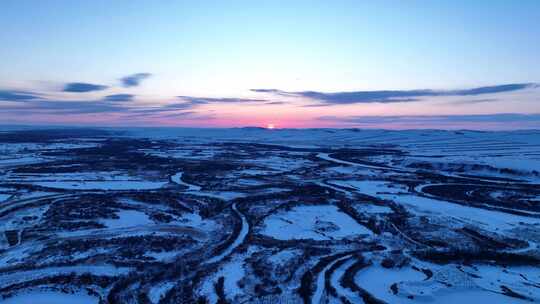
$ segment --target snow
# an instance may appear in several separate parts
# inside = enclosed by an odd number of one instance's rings
[[[12,214],[8,217],[0,219],[0,224],[4,230],[12,230],[10,229],[17,230],[23,229],[26,227],[30,227],[41,219],[44,213],[48,210],[49,206],[45,205],[47,206],[43,206],[31,208],[27,208]],[[29,221],[23,219],[27,216],[37,217],[35,218],[37,219]]]
[[[27,173],[10,173],[5,180],[9,182],[18,183],[29,183],[40,186],[59,189],[78,190],[140,190],[157,189],[162,187],[168,183],[165,181],[151,181],[138,177],[130,175],[122,171],[112,171],[108,172],[98,171],[89,171],[89,172],[41,174]]]
[[[279,155],[264,155],[263,157],[253,158],[249,159],[249,164],[258,166],[259,167],[263,167],[267,169],[265,175],[270,174],[282,173],[290,171],[309,167],[314,165],[313,164],[303,159],[292,158],[290,154],[281,154]]]
[[[385,206],[381,206],[364,203],[365,204],[356,204],[352,205],[354,209],[360,212],[363,212],[373,214],[380,214],[391,213],[394,211],[389,207]]]
[[[214,289],[214,281],[207,279],[202,285],[200,289],[200,293],[206,297],[207,303],[212,304],[213,304],[217,303],[218,299]]]
[[[317,156],[318,158],[332,162],[336,163],[341,164],[352,166],[359,166],[359,164],[347,161],[337,159],[330,157],[328,153],[318,153]]]
[[[258,169],[244,169],[236,172],[241,175],[258,176],[262,176],[276,173],[274,171]]]
[[[481,303],[488,301],[495,303],[527,303],[523,301],[503,295],[500,286],[504,285],[519,293],[537,301],[540,297],[540,292],[524,283],[539,283],[540,275],[535,267],[527,266],[515,266],[505,268],[493,265],[478,265],[462,266],[455,264],[443,265],[428,263],[413,258],[413,263],[400,268],[387,269],[375,264],[359,271],[355,277],[355,283],[369,292],[374,296],[388,303],[469,303],[472,299]],[[433,276],[427,280],[423,273],[412,268],[412,264],[423,269],[429,269],[433,272]],[[395,296],[389,288],[395,283],[397,287],[398,292]],[[407,297],[413,295],[413,300]]]
[[[201,187],[196,185],[190,184],[183,181],[182,178],[183,172],[179,172],[171,176],[171,180],[175,183],[181,185],[186,186],[188,187],[187,191],[200,191],[201,189]]]
[[[408,206],[410,211],[412,206],[412,211],[416,210],[418,211],[439,214],[452,217],[467,223],[479,225],[483,228],[493,231],[511,229],[517,227],[522,223],[526,223],[534,225],[540,224],[538,219],[501,212],[488,210],[455,204],[445,201],[411,195],[392,196],[392,199],[396,202]]]
[[[132,268],[126,267],[117,267],[110,265],[81,265],[79,266],[66,266],[52,267],[33,270],[20,271],[9,273],[4,273],[0,278],[0,286],[7,286],[15,283],[28,281],[60,274],[69,274],[74,272],[79,274],[88,273],[104,276],[116,276],[126,274],[130,272]]]
[[[347,259],[351,257],[349,254],[348,256],[342,257],[333,261],[324,267],[320,273],[318,274],[316,282],[316,289],[312,297],[311,302],[313,304],[318,304],[323,303],[322,301],[325,289],[325,275],[328,270],[335,264],[340,261]]]
[[[137,180],[137,179],[124,172],[120,171],[83,171],[75,173],[10,173],[8,180],[13,181],[19,181],[23,180],[26,182],[33,182],[56,181],[114,181]]]
[[[415,213],[432,214],[438,214],[441,216],[454,218],[463,223],[479,225],[483,228],[493,231],[509,229],[514,228],[521,223],[540,224],[537,219],[501,212],[466,206],[440,200],[408,194],[402,194],[406,189],[402,187],[397,187],[388,182],[380,181],[333,181],[334,184],[344,186],[351,186],[359,190],[359,192],[384,199],[389,199],[406,207],[410,211]]]
[[[425,278],[424,274],[409,267],[404,267],[400,269],[387,269],[377,265],[375,266],[371,266],[361,270],[355,275],[355,283],[366,290],[377,298],[387,302],[388,303],[413,303],[415,302],[405,298],[398,297],[392,294],[390,287],[393,283],[397,283],[405,281],[420,281]]]
[[[264,226],[261,233],[279,240],[302,239],[325,240],[341,239],[353,236],[364,235],[370,235],[373,233],[365,227],[359,224],[353,219],[345,213],[339,211],[338,207],[331,205],[320,205],[316,206],[298,206],[289,211],[273,214],[266,218],[264,222]]]
[[[199,214],[193,213],[183,213],[181,217],[173,222],[170,223],[180,226],[189,226],[194,227],[201,230],[209,232],[218,229],[219,225],[214,220],[210,219],[203,219]]]
[[[328,183],[339,186],[353,188],[357,189],[360,193],[372,196],[379,196],[380,193],[391,193],[395,194],[407,191],[407,188],[388,182],[371,180],[369,181],[363,181],[347,180],[343,181],[339,180],[328,181]]]
[[[233,298],[237,295],[242,293],[238,286],[238,282],[245,276],[245,272],[242,261],[238,260],[225,264],[221,269],[220,272],[225,276],[225,280],[224,285],[225,293],[229,298]]]
[[[115,213],[120,218],[116,219],[102,219],[99,221],[109,228],[127,228],[137,226],[141,226],[152,225],[154,224],[145,213],[139,211],[131,210],[123,210]]]
[[[232,206],[233,211],[241,218],[242,224],[241,230],[238,236],[230,246],[220,254],[206,261],[205,264],[208,264],[217,262],[221,260],[227,256],[232,253],[232,251],[242,244],[249,231],[249,225],[246,217],[240,212],[238,210],[236,206],[236,202]]]
[[[139,149],[139,151],[151,155],[161,157],[173,158],[182,159],[187,159],[202,160],[211,159],[221,152],[221,149],[206,146],[202,146],[184,146],[182,150],[172,149],[164,151],[159,150],[145,149]],[[185,142],[182,143],[185,145]]]
[[[302,255],[303,251],[296,249],[285,249],[273,255],[268,258],[268,261],[278,267],[284,266],[286,265],[292,260]]]
[[[244,262],[241,256],[223,265],[212,275],[212,279],[209,279],[204,282],[201,287],[201,291],[208,299],[210,303],[217,303],[217,299],[216,294],[214,290],[214,285],[218,278],[222,276],[224,277],[224,291],[226,298],[230,300],[234,300],[236,296],[244,294],[238,285],[239,281],[243,279],[246,273],[244,266]]]
[[[233,191],[208,191],[202,192],[198,191],[200,192],[187,192],[190,194],[194,195],[210,197],[228,201],[241,197],[244,197],[245,195],[244,193]]]
[[[517,170],[524,171],[540,170],[540,160],[528,158],[517,158],[513,156],[501,156],[493,157],[485,156],[479,159],[474,160],[475,162],[483,164],[492,166],[498,168],[508,168]]]
[[[315,183],[347,193],[350,200],[354,191],[395,202],[414,215],[429,215],[430,221],[452,231],[462,226],[474,225],[487,230],[521,238],[520,231],[533,231],[529,247],[517,249],[535,255],[538,248],[536,232],[540,226],[538,219],[451,203],[434,197],[416,195],[395,181],[413,179],[416,169],[404,167],[413,162],[424,162],[434,165],[434,172],[451,176],[460,164],[480,164],[523,171],[525,175],[498,172],[490,169],[466,170],[466,174],[517,178],[530,181],[539,177],[525,172],[540,171],[540,132],[477,132],[356,130],[283,130],[235,129],[213,130],[189,129],[155,129],[151,131],[131,129],[132,135],[171,138],[182,147],[174,150],[155,150],[139,151],[166,157],[225,160],[230,148],[218,145],[196,146],[196,143],[249,142],[281,144],[291,147],[325,147],[325,153],[301,152],[269,152],[252,154],[234,151],[244,165],[224,177],[232,188],[239,185],[250,186],[281,180]],[[523,283],[540,284],[539,268],[490,265],[461,266],[465,271],[476,275],[470,276],[457,269],[455,264],[424,266],[434,271],[434,278],[425,281],[425,275],[408,265],[401,268],[387,269],[376,263],[359,271],[355,279],[358,285],[388,303],[445,303],[468,302],[518,303],[522,301],[499,294],[501,284],[536,301],[540,300],[540,291]],[[306,239],[317,240],[345,239],[373,233],[328,201],[319,206],[302,205],[267,216],[255,232],[282,240]],[[158,189],[167,186],[167,181],[144,177],[138,178],[122,172],[91,172],[44,174],[17,174],[5,169],[1,181],[41,185],[60,189],[83,190],[107,190]],[[185,226],[195,226],[203,239],[220,227],[215,220],[203,219],[197,214],[183,214],[167,225],[154,223],[144,211],[118,210],[118,219],[101,219],[108,228],[71,232],[58,232],[54,237],[65,235],[120,237],[128,235],[175,233]],[[241,231],[231,245],[205,263],[214,263],[214,270],[204,282],[204,293],[213,302],[217,301],[213,285],[220,276],[225,277],[225,295],[230,302],[250,299],[240,294],[253,291],[251,282],[244,290],[238,285],[254,278],[245,261],[252,254],[237,250],[249,233],[249,222],[233,203],[232,209],[242,222]],[[29,144],[0,145],[1,152],[0,167],[46,161],[39,151],[49,149],[70,149],[78,145],[69,143]],[[89,272],[106,275],[123,275],[132,270],[120,270],[110,265],[98,266],[54,267],[2,274],[0,284],[26,281],[60,273]],[[384,167],[364,165],[331,157],[331,150],[341,147],[394,147],[410,153],[403,156],[374,156],[370,161],[394,165],[394,173]],[[341,287],[339,280],[356,260],[347,256],[329,264],[317,276],[313,302],[325,301],[324,273],[339,260],[346,262],[331,275],[331,283],[339,294],[353,303],[361,303],[360,297],[349,289]],[[68,295],[50,291],[36,291],[21,294],[0,303],[35,303],[37,298],[42,303],[95,303],[99,300],[81,294]],[[249,189],[234,191],[202,191],[201,187],[182,181],[183,172],[170,176],[170,181],[187,187],[186,194],[215,197],[228,201],[248,195],[288,190],[279,188]],[[24,242],[10,248],[4,240],[0,267],[17,266],[42,249],[43,243]],[[269,254],[268,260],[276,270],[292,268],[303,254],[302,250],[289,248]],[[351,206],[358,211],[384,219],[380,214],[391,213],[392,209],[387,206],[351,201]],[[151,301],[155,304],[176,283],[164,281],[145,287]],[[144,255],[168,262],[184,252],[183,248],[176,248],[172,251],[147,251]],[[170,211],[170,206],[139,203],[129,200],[130,208],[147,211]],[[29,208],[5,218],[1,224],[7,229],[28,212],[38,215],[37,210]],[[75,261],[98,253],[97,249],[74,254]],[[28,193],[18,190],[17,199],[50,194]],[[10,198],[10,190],[0,189],[0,202]],[[399,285],[399,294],[393,295],[389,288],[394,282]],[[387,232],[385,237],[391,245],[399,239]],[[291,284],[281,288],[285,293],[298,287]],[[503,192],[494,192],[494,197],[504,199],[507,195]],[[324,160],[331,162],[331,166],[319,166]],[[531,195],[531,200],[539,203],[540,198]],[[296,174],[296,168],[310,173]],[[398,175],[396,179],[385,180],[393,174]],[[415,295],[414,300],[407,299],[406,295]],[[38,267],[48,262],[36,261]],[[18,223],[21,232],[26,224]],[[12,205],[25,204],[29,202],[16,202]],[[3,202],[2,206],[5,210],[9,204]]]
[[[158,189],[163,187],[167,182],[139,181],[125,180],[127,181],[62,181],[40,182],[35,182],[32,184],[45,187],[60,189],[79,190],[143,190]]]
[[[523,284],[525,282],[536,284],[540,284],[540,272],[537,268],[529,266],[516,266],[503,268],[499,266],[491,265],[475,265],[475,267],[464,267],[467,272],[476,274],[479,278],[473,278],[473,280],[478,286],[487,290],[492,290],[499,291],[496,285],[504,285],[518,293],[537,300],[540,300],[540,290],[537,288],[531,288]]]
[[[230,183],[232,184],[240,186],[258,186],[265,185],[265,182],[260,180],[254,179],[238,179],[234,183]]]
[[[265,194],[278,193],[283,192],[290,191],[290,189],[274,187],[269,187],[271,188],[257,189],[257,194]],[[540,200],[540,197],[539,198]]]
[[[32,243],[24,243],[14,247],[10,247],[8,251],[4,251],[0,257],[0,268],[11,266],[14,266],[18,264],[23,263],[25,259],[33,253],[38,252],[44,247],[41,245],[32,245]],[[5,245],[7,246],[7,242]],[[3,232],[2,235],[3,237]]]
[[[484,290],[476,289],[472,289],[470,290],[454,290],[451,292],[441,292],[441,294],[437,294],[432,302],[434,303],[443,304],[468,303],[512,303],[530,303],[532,302],[506,296],[501,294]],[[403,303],[411,303],[410,301]]]
[[[13,195],[9,194],[6,194],[0,193],[0,202],[2,202],[8,199]]]
[[[151,257],[159,261],[165,262],[170,261],[176,257],[180,252],[178,251],[163,251],[161,252],[146,252],[144,255],[144,256]]]
[[[15,165],[32,164],[42,162],[46,160],[43,158],[31,156],[25,156],[27,157],[23,157],[4,159],[0,159],[0,165],[10,166]]]
[[[335,166],[325,169],[330,172],[334,172],[340,174],[348,175],[352,175],[360,173],[364,175],[373,175],[380,174],[380,171],[376,171],[371,169],[355,167],[356,166]]]
[[[347,288],[342,287],[340,282],[341,278],[343,278],[345,274],[347,269],[353,265],[357,261],[354,259],[350,259],[344,263],[333,272],[331,278],[331,284],[336,290],[337,294],[344,297],[351,303],[365,303],[362,299],[358,294],[351,290]]]
[[[151,303],[155,303],[155,304],[159,303],[159,301],[170,289],[174,287],[175,284],[172,282],[164,282],[152,287],[149,292],[148,295],[149,300],[150,299]]]
[[[42,304],[97,304],[99,301],[99,299],[90,296],[86,294],[81,293],[69,294],[59,292],[47,291],[37,291],[31,292],[18,294],[10,298],[4,300],[0,300],[0,303],[5,304],[33,304],[37,303]]]
[[[58,194],[53,192],[33,191],[29,191],[27,192],[18,192],[17,194],[17,198],[20,200],[24,200],[34,198],[42,198],[44,197],[58,195]]]

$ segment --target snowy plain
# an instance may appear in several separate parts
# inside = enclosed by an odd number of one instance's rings
[[[412,130],[398,131],[345,129],[269,130],[257,128],[218,129],[118,128],[113,133],[49,139],[42,142],[1,142],[0,152],[0,255],[0,303],[33,303],[37,297],[44,303],[194,303],[199,300],[211,303],[369,303],[369,299],[387,303],[451,303],[462,302],[523,303],[540,302],[540,131],[487,132],[469,131]]]

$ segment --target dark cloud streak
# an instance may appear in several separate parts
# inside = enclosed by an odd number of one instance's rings
[[[459,105],[475,104],[484,103],[495,102],[500,100],[498,99],[493,98],[489,98],[487,99],[479,99],[465,100],[461,100],[448,102],[448,104]]]
[[[103,100],[105,101],[114,102],[126,102],[133,101],[135,95],[129,94],[112,94],[114,95],[109,95],[105,96]]]
[[[22,91],[10,90],[0,90],[0,101],[4,101],[21,102],[29,101],[38,99],[42,98],[39,95],[31,92]]]
[[[507,84],[501,85],[480,87],[468,89],[452,90],[432,90],[428,89],[418,90],[388,90],[366,91],[340,92],[335,92],[331,93],[315,91],[308,91],[292,92],[273,89],[252,89],[253,92],[270,94],[289,97],[302,97],[317,101],[319,104],[309,106],[320,106],[365,103],[386,103],[409,102],[419,101],[421,97],[454,96],[475,96],[487,94],[493,94],[516,91],[525,89],[538,87],[538,85],[530,83],[518,83],[516,84]]]
[[[64,86],[63,91],[64,92],[82,93],[86,92],[99,91],[104,90],[109,87],[104,85],[100,85],[87,83],[78,82],[74,82],[72,83],[68,83]]]
[[[138,73],[130,75],[124,77],[120,79],[124,87],[132,87],[139,86],[141,82],[145,79],[149,78],[152,74],[148,73]]]
[[[536,122],[540,123],[540,114],[498,113],[500,114],[481,114],[459,115],[414,115],[392,116],[349,116],[345,117],[329,116],[322,116],[317,119],[321,121],[330,121],[343,124],[359,125],[380,124],[416,124],[429,123],[434,124],[438,123],[442,124],[449,123],[477,123],[486,122],[499,123],[522,122]]]
[[[204,97],[182,96],[178,96],[176,97],[180,99],[193,104],[199,104],[222,103],[259,103],[266,102],[269,100],[261,99],[236,98],[216,98]]]

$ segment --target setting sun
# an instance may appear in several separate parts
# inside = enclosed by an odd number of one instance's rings
[[[274,129],[275,128],[274,124],[267,124],[267,129]]]

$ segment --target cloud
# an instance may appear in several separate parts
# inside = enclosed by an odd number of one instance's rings
[[[203,114],[193,111],[184,111],[182,112],[177,112],[159,115],[159,118],[182,118],[188,120],[199,120],[206,121],[217,118],[213,115],[209,114]]]
[[[153,112],[169,112],[181,110],[187,110],[195,108],[201,105],[211,104],[226,103],[264,103],[268,100],[260,99],[232,98],[216,98],[204,97],[182,96],[175,96],[184,102],[168,104],[157,108],[146,109],[146,111]]]
[[[147,73],[138,73],[130,75],[124,77],[120,79],[124,87],[132,87],[139,86],[142,81],[143,80],[148,78],[153,74]]]
[[[201,113],[196,111],[186,110],[179,108],[174,108],[170,107],[168,108],[159,107],[155,108],[149,108],[135,109],[127,113],[127,117],[135,119],[175,119],[175,118],[187,120],[200,120],[205,121],[210,120],[215,118],[215,116],[208,114]]]
[[[193,108],[199,105],[199,103],[195,102],[181,102],[183,103],[178,103],[168,104],[161,107],[161,109],[170,110],[189,109]]]
[[[281,90],[275,89],[252,89],[249,91],[260,93],[266,93],[281,94],[288,95],[293,94],[295,93],[289,93]]]
[[[40,99],[41,97],[35,93],[23,91],[9,90],[0,90],[0,100],[3,101],[22,101],[22,102]]]
[[[233,98],[217,98],[205,97],[183,96],[175,96],[183,102],[172,103],[160,106],[156,106],[143,108],[134,108],[130,109],[130,114],[138,116],[142,116],[146,115],[150,116],[171,117],[185,116],[187,115],[194,116],[196,112],[192,110],[202,105],[225,103],[261,103],[266,104],[267,100],[261,99]]]
[[[138,109],[133,109],[128,113],[129,117],[167,117],[170,115],[182,116],[194,114],[197,112],[191,111],[190,111],[166,112],[159,108],[140,108]]]
[[[287,104],[287,102],[281,101],[271,101],[273,102],[269,102],[263,103],[266,105],[280,105]]]
[[[493,98],[489,98],[485,99],[479,99],[465,100],[461,100],[448,102],[448,104],[461,105],[473,104],[486,103],[499,101],[499,99]]]
[[[94,84],[77,82],[72,82],[74,83],[67,83],[64,87],[63,91],[66,92],[72,92],[79,93],[95,91],[99,91],[103,90],[107,88],[107,86]]]
[[[144,107],[134,108],[130,109],[130,112],[139,115],[158,115],[167,113],[171,113],[181,111],[185,111],[193,109],[196,105],[188,103],[175,103],[173,104],[169,104],[160,106],[148,107]]]
[[[204,97],[182,96],[177,97],[181,102],[172,103],[164,105],[157,105],[147,106],[131,103],[135,99],[136,95],[123,93],[107,95],[101,98],[86,100],[63,100],[47,98],[33,93],[18,91],[0,90],[0,111],[2,114],[31,115],[72,115],[95,114],[118,114],[127,119],[134,118],[140,119],[171,118],[171,119],[184,117],[187,119],[210,119],[214,117],[199,111],[192,110],[200,105],[220,103],[263,103],[267,100],[259,99],[227,98],[214,98]],[[80,92],[98,89],[105,86],[80,83],[69,83],[65,89],[71,92]],[[9,101],[23,101],[25,102],[13,104]]]
[[[5,106],[0,107],[3,112],[8,112],[6,111],[30,114],[55,114],[59,115],[72,114],[85,114],[94,113],[117,112],[123,112],[127,110],[126,108],[101,101],[65,101],[43,100],[37,101],[30,101],[23,104],[25,105]]]
[[[475,95],[490,94],[507,92],[520,90],[528,88],[536,88],[538,84],[528,83],[521,83],[519,84],[510,84],[491,86],[481,87],[469,89],[462,90],[446,91],[446,96],[470,96]],[[445,91],[442,91],[444,95]]]
[[[44,97],[34,93],[15,91],[0,91],[0,101],[7,101],[7,103],[0,103],[0,112],[4,113],[23,114],[27,115],[34,114],[48,114],[55,115],[78,114],[105,113],[116,113],[129,111],[128,107],[118,105],[113,102],[106,101],[126,101],[131,100],[132,95],[126,94],[109,95],[102,100],[61,100]],[[89,84],[84,84],[84,86],[80,86],[80,83],[74,83],[67,89],[73,89],[78,92],[89,89]],[[10,101],[24,101],[14,104],[8,102]]]
[[[321,121],[328,121],[342,124],[362,126],[377,125],[382,126],[391,124],[404,126],[411,125],[430,126],[454,124],[479,123],[540,123],[540,114],[498,113],[500,114],[481,114],[459,115],[414,115],[392,116],[348,116],[344,117],[330,116],[324,116],[316,118]]]
[[[238,98],[216,98],[204,97],[182,96],[178,96],[176,97],[180,99],[194,104],[199,104],[222,103],[256,103],[265,102],[268,101],[264,99],[260,99]]]
[[[135,95],[129,94],[112,94],[114,95],[109,95],[105,96],[103,100],[105,101],[116,102],[126,102],[131,101],[134,99]]]
[[[273,89],[252,89],[251,91],[259,93],[267,93],[282,96],[307,98],[319,102],[319,104],[308,106],[320,106],[365,103],[385,103],[408,102],[418,101],[422,97],[447,96],[474,96],[488,94],[495,94],[539,87],[537,84],[527,83],[518,83],[516,84],[507,84],[492,86],[479,87],[467,89],[451,90],[432,90],[428,89],[416,90],[388,90],[366,91],[340,92],[333,92],[333,93],[314,91],[308,91],[292,92]]]
[[[159,115],[159,117],[167,118],[176,117],[180,117],[193,116],[197,114],[197,112],[193,111],[183,111],[181,112],[176,112],[172,113],[164,114]]]

